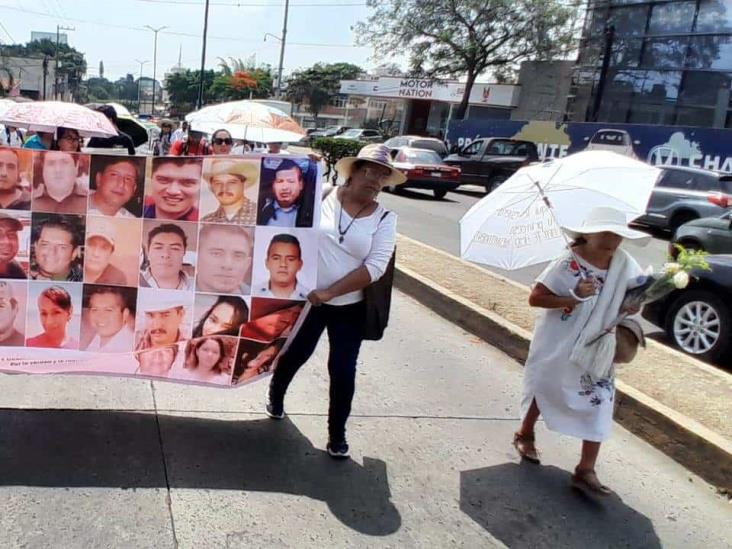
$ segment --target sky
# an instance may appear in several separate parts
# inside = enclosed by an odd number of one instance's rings
[[[176,64],[182,46],[182,66],[198,70],[201,62],[201,37],[203,32],[204,0],[0,0],[0,42],[4,44],[29,42],[31,31],[56,32],[56,24],[75,28],[67,32],[69,44],[85,54],[88,66],[88,76],[97,76],[100,59],[104,62],[104,77],[114,80],[128,73],[140,76],[140,61],[148,61],[143,67],[143,75],[152,76],[153,32],[144,28],[146,24],[154,28],[168,26],[158,34],[157,63],[157,79]],[[365,20],[369,13],[365,0],[290,0],[285,58],[283,65],[285,74],[318,62],[350,62],[368,69],[390,59],[373,58],[371,48],[355,46],[355,37],[350,28],[360,20]],[[268,63],[276,70],[279,60],[280,42],[264,33],[281,36],[284,16],[284,0],[210,0],[206,62],[206,68],[217,68],[219,58],[241,58],[245,60],[254,54],[257,64]]]

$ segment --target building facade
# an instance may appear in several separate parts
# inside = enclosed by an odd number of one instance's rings
[[[582,121],[721,128],[732,128],[732,0],[589,0],[587,16],[568,98],[566,120]]]

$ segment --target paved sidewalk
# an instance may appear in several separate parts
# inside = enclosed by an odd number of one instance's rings
[[[364,345],[350,435],[354,459],[337,464],[324,455],[327,399],[326,345],[296,378],[286,404],[290,417],[275,423],[260,413],[266,382],[230,391],[128,379],[75,376],[58,377],[0,376],[0,511],[0,547],[185,547],[539,547],[640,547],[719,548],[732,546],[732,506],[704,482],[620,427],[603,450],[598,473],[619,494],[597,503],[568,489],[569,472],[579,452],[577,441],[539,429],[545,466],[520,465],[509,443],[518,418],[521,369],[517,362],[396,292],[392,324],[384,341]]]

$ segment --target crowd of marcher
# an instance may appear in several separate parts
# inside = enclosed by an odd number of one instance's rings
[[[327,331],[330,347],[327,365],[330,380],[327,451],[332,457],[343,458],[350,454],[345,431],[354,395],[357,362],[361,345],[372,327],[367,291],[389,271],[395,251],[397,216],[377,202],[379,192],[386,186],[400,185],[406,177],[392,166],[390,151],[385,145],[366,145],[356,157],[343,158],[335,166],[343,184],[324,192],[319,223],[317,288],[311,291],[298,286],[294,277],[274,286],[265,283],[258,291],[266,294],[294,296],[309,300],[310,308],[297,334],[281,356],[267,391],[266,414],[273,419],[285,418],[285,396],[292,379],[312,355],[323,332]],[[563,227],[573,240],[567,251],[550,264],[538,278],[528,302],[541,310],[527,360],[522,403],[522,422],[512,441],[520,457],[532,463],[540,463],[534,435],[538,418],[543,415],[547,428],[582,440],[581,455],[571,483],[594,494],[606,495],[611,493],[594,472],[601,444],[611,434],[614,397],[614,370],[597,380],[577,368],[573,360],[574,346],[596,308],[617,306],[601,296],[623,290],[641,271],[633,259],[619,247],[623,239],[640,239],[646,236],[627,227],[623,213],[606,207],[590,211],[582,227]],[[177,129],[172,121],[164,118],[150,151],[157,156],[221,156],[252,151],[252,144],[235,141],[226,129],[216,130],[208,141],[205,135],[184,123]],[[285,163],[278,172],[272,200],[260,213],[270,225],[298,225],[300,216],[295,200],[302,192],[302,175],[295,163]],[[6,127],[2,136],[2,145],[78,153],[83,140],[75,129],[59,127],[54,134],[39,132],[26,140],[16,128]],[[186,350],[191,377],[204,369],[209,376],[220,375],[224,349],[220,341],[203,339]],[[232,298],[215,302],[196,328],[197,336],[207,336],[211,325],[247,315],[244,303]],[[152,253],[140,280],[140,287],[186,288],[192,284],[184,272],[174,269],[166,279]],[[270,246],[266,261],[287,263],[295,272],[301,263],[299,241],[282,237]],[[222,202],[220,209],[208,215],[223,223],[245,217],[253,221],[259,212],[242,197],[235,205]],[[175,243],[181,258],[186,248],[186,236],[172,226],[162,225],[148,235],[147,248],[154,249],[158,238]],[[240,179],[242,185],[251,174],[235,172],[225,163],[212,165],[211,172],[204,174],[213,192],[226,182],[221,177]],[[126,147],[131,155],[136,153],[131,138],[123,133],[111,138],[94,138],[87,144],[94,148]],[[18,226],[0,219],[0,263],[3,249],[17,245]],[[13,316],[13,299],[0,296],[0,322]],[[12,168],[13,158],[0,159],[0,188]],[[635,335],[634,346],[643,342],[642,332],[631,316],[625,327]],[[215,268],[215,261],[201,261],[197,285],[207,284],[206,267]],[[49,306],[67,307],[65,295],[43,295]],[[202,231],[198,238],[204,244],[209,240],[225,241],[228,233],[208,234]],[[99,185],[94,207],[106,208],[103,185]],[[236,288],[218,288],[213,277],[210,285],[198,289],[236,293]],[[117,117],[112,106],[99,108],[116,127]],[[269,143],[269,154],[287,155],[279,143]],[[170,212],[170,219],[186,219],[192,212]],[[17,193],[3,197],[3,204],[24,199]],[[100,244],[115,241],[100,227]],[[162,162],[155,169],[180,168],[174,163]],[[265,349],[271,360],[281,346]],[[244,231],[233,239],[240,242],[249,238]],[[175,353],[168,357],[161,355],[160,362],[175,360]],[[613,345],[603,353],[619,352]],[[130,181],[138,176],[131,166]],[[99,277],[115,274],[99,272]],[[10,273],[12,265],[3,266]]]

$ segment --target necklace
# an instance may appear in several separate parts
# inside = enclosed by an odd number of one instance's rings
[[[340,204],[339,216],[338,221],[339,243],[343,243],[346,234],[360,214],[371,204],[367,204],[362,207],[359,210],[346,227],[344,231],[341,228],[341,222],[343,210],[343,206],[344,205]]]

